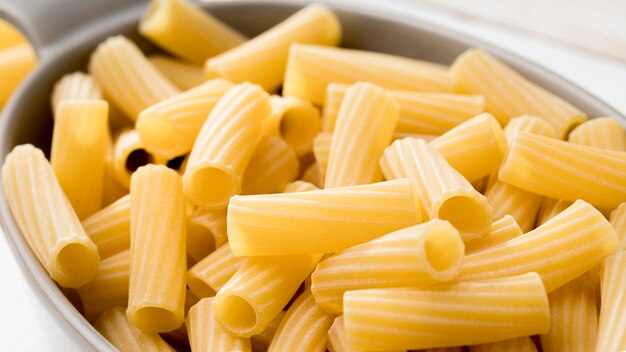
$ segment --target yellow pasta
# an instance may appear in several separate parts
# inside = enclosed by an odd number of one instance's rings
[[[398,106],[394,99],[381,88],[371,84],[359,82],[348,88],[340,109],[332,139],[325,178],[324,188],[329,188],[374,183],[382,180],[382,174],[379,164],[379,160],[391,140],[392,134],[398,119]]]
[[[42,151],[28,144],[15,147],[6,157],[2,169],[2,180],[3,190],[17,226],[37,258],[53,279],[62,286],[73,288],[80,287],[93,279],[98,270],[99,258],[96,246],[86,234],[76,214],[58,182],[51,166],[46,159]]]
[[[102,100],[66,100],[61,103],[56,112],[52,141],[50,161],[60,185],[73,207],[80,220],[92,214],[101,208],[104,175],[109,144],[108,115],[108,104]]]
[[[202,224],[202,222],[195,221],[193,214],[187,216],[186,223],[186,240],[187,262],[187,266],[190,267],[194,265],[201,260],[216,250],[215,238],[209,229]]]
[[[420,205],[410,181],[404,179],[373,184],[296,193],[244,196],[236,196],[231,199],[228,209],[227,224],[229,241],[232,249],[236,256],[257,255],[278,255],[312,253],[334,253],[393,231],[420,223],[422,219]]]
[[[198,297],[205,297],[214,296],[228,281],[242,265],[245,258],[234,256],[228,244],[225,244],[189,269],[187,279],[187,283],[192,293]]]
[[[90,75],[80,72],[74,72],[63,76],[55,85],[51,97],[52,112],[56,112],[58,107],[63,100],[83,100],[102,99],[102,91],[100,87]],[[54,113],[52,117],[56,117]]]
[[[290,307],[278,328],[274,337],[267,352],[295,351],[318,352],[325,352],[327,343],[327,333],[334,321],[334,317],[326,314],[317,306],[313,297],[310,292],[306,291],[300,295]]]
[[[570,207],[534,230],[503,243],[466,256],[460,274],[454,280],[465,281],[486,279],[514,275],[534,271],[541,275],[547,291],[551,292],[587,271],[617,249],[619,244],[615,231],[601,213],[588,203],[578,200]]]
[[[370,82],[385,88],[414,91],[451,93],[454,89],[454,80],[447,67],[427,62],[386,54],[323,46],[302,44],[293,44],[290,49],[289,58],[283,86],[283,95],[308,100],[317,105],[324,104],[326,88],[332,82],[351,84],[359,81]]]
[[[626,201],[626,153],[604,151],[599,149],[526,133],[519,133],[511,141],[508,154],[499,172],[498,180],[526,190],[549,197],[572,201],[582,199],[597,206],[612,208],[616,207],[622,202]]]
[[[82,225],[86,233],[96,245],[101,258],[104,259],[121,252],[130,248],[130,207],[131,209],[130,195],[126,195],[111,204],[88,217],[82,221]]]
[[[204,298],[190,309],[186,322],[191,348],[193,352],[251,352],[251,344],[250,339],[231,335],[214,319],[214,298]]]
[[[492,210],[485,197],[476,191],[469,182],[448,164],[441,154],[422,140],[408,138],[402,140],[398,140],[388,147],[380,161],[383,172],[387,179],[393,179],[407,177],[411,179],[423,206],[423,210],[426,217],[447,220],[459,231],[464,241],[480,238],[487,233],[492,221]]]
[[[116,307],[106,312],[95,322],[94,326],[98,332],[110,342],[114,346],[121,351],[171,352],[175,351],[156,333],[145,332],[140,330],[131,324],[130,324],[122,307]]]
[[[201,226],[209,230],[213,238],[215,244],[215,248],[219,248],[225,244],[228,240],[227,236],[226,221],[226,209],[214,210],[210,210],[201,208],[197,208],[190,216],[190,220],[197,226]]]
[[[318,163],[316,162],[312,164],[302,173],[301,178],[304,181],[312,184],[319,188],[319,187],[323,187],[324,183],[324,179],[321,173],[322,172]]]
[[[186,280],[185,221],[185,200],[182,190],[182,182],[176,172],[160,165],[148,165],[137,170],[133,175],[131,185],[131,240],[130,285],[127,315],[132,324],[144,331],[153,332],[166,332],[178,328],[184,321],[184,307]]]
[[[425,93],[387,89],[385,91],[395,99],[399,106],[399,116],[395,131],[401,133],[406,133],[440,135],[467,120],[483,112],[484,108],[484,98],[480,96],[434,93]],[[340,105],[349,86],[346,84],[330,83],[326,89],[323,113],[322,127],[324,132],[333,132]]]
[[[219,101],[206,120],[194,144],[183,178],[185,195],[193,204],[207,208],[218,209],[226,207],[231,196],[241,193],[241,181],[244,171],[265,131],[271,118],[271,107],[269,103],[269,96],[259,86],[248,83],[243,83],[230,88]]]
[[[626,130],[619,120],[613,117],[602,117],[592,119],[582,124],[573,130],[569,135],[568,140],[573,143],[590,146],[607,150],[626,151]]]
[[[527,337],[522,337],[500,341],[484,344],[468,346],[470,352],[537,352],[537,348],[536,346],[530,337],[526,336]],[[545,346],[543,351],[546,351]]]
[[[302,192],[309,191],[318,190],[319,188],[312,184],[307,182],[298,180],[290,183],[284,188],[283,193],[287,193]]]
[[[302,9],[263,33],[243,44],[215,57],[208,60],[205,65],[205,74],[209,77],[220,76],[238,83],[247,81],[258,84],[268,91],[273,91],[279,87],[283,81],[291,43],[303,43],[325,45],[338,45],[341,39],[341,25],[332,10],[321,4],[312,4]]]
[[[130,188],[130,183],[131,175],[140,167],[148,164],[159,163],[163,163],[163,160],[160,160],[152,154],[147,151],[141,141],[137,130],[131,129],[123,129],[115,136],[113,144],[112,170],[117,181],[126,188]]]
[[[459,273],[464,255],[464,245],[457,230],[447,221],[434,219],[429,222],[397,231],[345,250],[332,257],[321,262],[313,273],[311,290],[317,304],[328,314],[341,314],[343,307],[344,292],[362,289],[372,288],[405,287],[422,286],[450,280]]]
[[[254,194],[277,193],[281,192],[289,182],[293,181],[297,178],[299,170],[299,162],[296,154],[285,141],[278,137],[274,136],[268,136],[259,142],[243,175],[241,190],[241,194]]]
[[[343,316],[338,316],[334,321],[330,329],[329,329],[327,338],[328,340],[326,348],[331,352],[358,352],[351,348],[347,344],[345,333],[345,329],[343,320]],[[391,350],[386,352],[392,352]],[[405,350],[401,351],[405,352]]]
[[[329,158],[331,145],[333,136],[332,133],[324,132],[318,133],[313,141],[313,151],[315,158],[319,171],[321,180],[325,179],[326,171],[328,166],[328,162]]]
[[[465,244],[465,252],[467,255],[492,247],[517,237],[524,233],[516,221],[515,218],[510,215],[506,215],[494,222],[493,222],[487,235],[478,239],[470,241]]]
[[[452,66],[457,92],[468,94],[482,94],[485,98],[486,110],[495,115],[504,126],[513,117],[528,114],[537,116],[547,120],[556,128],[557,137],[562,138],[574,127],[587,119],[584,113],[560,98],[526,79],[499,60],[480,49],[469,49],[457,58]]]
[[[148,56],[149,62],[164,76],[173,83],[180,89],[184,91],[195,87],[205,82],[203,71],[201,66],[192,64],[163,55],[157,54]]]
[[[544,197],[537,217],[536,226],[540,226],[546,222],[550,219],[566,209],[571,206],[572,202],[546,197]]]
[[[346,293],[344,300],[344,320],[347,342],[351,347],[365,351],[404,349],[416,349],[486,343],[496,341],[547,332],[550,326],[550,314],[547,295],[540,276],[534,272],[521,275],[489,280],[438,285],[426,288],[402,288],[359,290]]]
[[[0,109],[4,106],[13,92],[17,87],[35,67],[37,63],[37,59],[34,51],[28,43],[18,45],[0,50],[0,77],[2,77],[2,84],[0,84]]]
[[[266,329],[259,334],[251,336],[250,338],[252,350],[256,352],[262,352],[267,351],[273,339],[280,324],[286,315],[286,311],[281,311],[268,325]]]
[[[89,71],[97,82],[101,86],[106,97],[122,111],[130,120],[135,121],[142,110],[160,101],[180,93],[179,89],[163,76],[148,60],[134,43],[122,36],[115,36],[109,38],[100,44],[92,55],[89,64]]]
[[[483,113],[462,123],[429,143],[431,147],[440,152],[449,164],[469,181],[473,182],[497,170],[506,151],[507,145],[502,129],[496,119],[490,113]]]
[[[270,132],[281,137],[295,152],[299,157],[311,152],[312,148],[313,139],[321,128],[321,120],[319,110],[309,102],[298,98],[289,97],[271,96],[270,101],[272,108],[274,117]]]
[[[419,139],[423,139],[427,142],[429,142],[437,138],[438,137],[437,135],[423,134],[408,133],[398,132],[394,132],[393,137],[392,137],[394,141],[399,139],[403,139],[409,137]]]
[[[18,29],[6,21],[0,18],[0,50],[3,49],[16,46],[22,44],[24,44],[27,40],[21,33]]]

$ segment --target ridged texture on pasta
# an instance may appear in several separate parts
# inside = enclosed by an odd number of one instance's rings
[[[2,180],[3,190],[16,223],[31,249],[52,278],[62,286],[74,288],[82,286],[93,279],[98,271],[99,261],[97,247],[84,231],[76,214],[58,182],[52,168],[42,151],[28,144],[15,147],[6,157],[2,169]]]
[[[312,272],[322,256],[321,254],[301,254],[303,255],[248,257],[240,268],[235,274],[219,291],[215,297],[215,317],[227,331],[238,336],[248,337],[262,332],[290,300],[307,276]]]
[[[164,160],[157,157],[147,151],[140,139],[138,132],[133,129],[123,129],[115,136],[113,144],[113,154],[111,163],[115,178],[122,185],[128,189],[130,185],[131,174],[136,171],[139,167],[149,164],[163,164]]]
[[[313,139],[321,128],[321,122],[320,113],[318,109],[308,101],[291,97],[272,96],[270,99],[273,111],[273,122],[270,128],[270,133],[277,135],[284,139],[295,152],[299,156],[303,156],[312,150]]]
[[[199,298],[205,297],[214,296],[231,278],[243,264],[245,258],[234,256],[228,244],[225,244],[189,269],[187,279],[187,283],[192,293]]]
[[[205,121],[192,149],[183,178],[185,194],[190,202],[206,208],[219,209],[227,206],[230,197],[241,192],[242,176],[260,140],[267,130],[272,114],[269,97],[258,85],[244,83],[231,87],[219,101]]]
[[[251,351],[251,346],[250,339],[231,335],[214,319],[214,297],[202,299],[190,309],[186,323],[191,349],[195,352],[230,352],[234,351],[241,352],[247,352]]]
[[[153,0],[147,9],[139,24],[139,30],[141,34],[172,54],[197,64],[203,64],[205,60],[237,46],[245,42],[247,38],[232,28],[190,1],[186,0]]]
[[[465,244],[465,252],[467,255],[492,247],[504,242],[508,241],[521,235],[524,233],[516,221],[515,218],[510,215],[506,215],[494,222],[493,222],[487,235],[475,240],[470,241]]]
[[[213,210],[197,208],[190,217],[191,221],[198,225],[203,226],[211,232],[215,243],[215,248],[219,248],[228,241],[226,225],[226,209]]]
[[[130,196],[126,195],[82,221],[82,225],[86,233],[96,245],[101,258],[104,259],[130,248]]]
[[[85,318],[91,322],[95,321],[102,313],[117,306],[126,306],[128,302],[129,292],[129,273],[130,251],[126,250],[101,261],[98,272],[94,279],[77,290],[83,305]]]
[[[180,93],[179,89],[162,75],[148,60],[136,45],[128,39],[122,36],[115,36],[109,38],[100,44],[92,54],[89,64],[89,71],[97,82],[101,86],[106,97],[122,111],[130,120],[135,121],[142,110],[158,102]]]
[[[438,135],[422,134],[410,133],[398,132],[394,132],[393,137],[392,137],[394,141],[399,139],[403,139],[409,137],[417,139],[422,139],[426,141],[426,142],[430,142],[439,137]]]
[[[209,229],[200,222],[194,220],[193,214],[188,214],[186,221],[186,240],[187,262],[187,267],[191,267],[204,258],[216,250],[215,238]]]
[[[33,48],[27,43],[0,50],[0,77],[2,77],[2,84],[0,84],[0,109],[4,106],[13,92],[22,81],[35,67],[37,63],[37,59]]]
[[[382,173],[378,162],[384,151],[391,141],[392,134],[398,119],[398,105],[383,89],[369,83],[360,82],[351,86],[347,91],[339,112],[331,143],[327,168],[325,174],[325,188],[330,188],[374,183],[382,180]]]
[[[588,203],[578,199],[573,205],[544,224],[532,231],[496,246],[465,256],[460,275],[454,279],[461,281],[479,280],[514,275],[534,271],[540,274],[549,293],[587,271],[617,249],[619,244],[615,231],[601,213]]]
[[[345,329],[343,320],[343,316],[338,316],[334,321],[331,327],[328,332],[327,339],[328,339],[326,348],[331,352],[359,352],[347,345],[345,333]],[[407,350],[403,350],[400,352],[404,352]],[[385,351],[388,352],[394,352],[392,351]]]
[[[596,344],[598,321],[597,301],[596,295],[598,280],[597,271],[592,270],[554,291],[549,296],[552,323],[550,331],[546,334],[541,336],[541,344],[544,352],[556,352],[560,351],[577,352],[594,351]]]
[[[298,180],[290,183],[284,188],[283,193],[287,193],[304,192],[309,191],[318,190],[319,188],[312,184],[308,182]]]
[[[313,297],[309,291],[305,291],[300,295],[290,307],[276,332],[275,336],[270,345],[268,352],[295,351],[318,352],[324,352],[327,344],[327,333],[334,321],[334,317],[327,314],[317,306]]]
[[[416,349],[486,343],[501,340],[547,332],[550,326],[550,314],[547,295],[540,276],[535,273],[526,274],[490,280],[438,285],[426,288],[400,288],[361,290],[348,292],[344,298],[344,322],[348,344],[353,348],[365,351],[404,349]]]
[[[405,179],[373,184],[296,193],[232,197],[228,209],[227,224],[229,241],[233,251],[237,256],[254,255],[280,255],[310,253],[334,253],[393,231],[420,223],[422,219],[419,201],[409,180]]]
[[[370,82],[385,88],[414,91],[451,93],[454,89],[454,80],[447,67],[427,62],[386,54],[315,45],[293,44],[290,49],[289,57],[283,90],[283,95],[308,100],[317,105],[324,103],[327,86],[332,82],[348,84],[352,84],[359,81]]]
[[[502,62],[481,49],[470,49],[457,58],[451,69],[455,77],[456,91],[460,93],[471,94],[482,94],[485,98],[486,110],[492,113],[505,125],[513,117],[528,114],[537,116],[547,120],[556,128],[557,137],[562,138],[574,127],[587,119],[584,113],[567,102],[526,79]]]
[[[332,133],[324,132],[318,133],[313,142],[313,151],[315,158],[319,171],[319,176],[321,180],[325,180],[326,172],[328,165],[329,158],[330,154],[331,145],[333,137]]]
[[[102,99],[102,91],[99,85],[95,81],[91,75],[80,72],[75,72],[64,75],[60,80],[55,83],[51,97],[51,101],[52,111],[55,112],[62,101],[67,100],[83,100]],[[56,118],[56,114],[52,115]]]
[[[548,197],[544,197],[538,214],[536,222],[536,226],[539,226],[543,224],[553,217],[569,207],[573,203],[570,201],[565,201]]]
[[[121,351],[135,351],[158,352],[172,352],[176,351],[172,348],[156,333],[143,332],[131,324],[127,318],[123,307],[116,307],[106,312],[95,322],[94,326],[96,330],[114,346]]]
[[[399,106],[399,117],[395,132],[439,135],[444,133],[456,126],[484,111],[484,98],[480,96],[434,93],[425,93],[388,89],[384,90],[395,99]],[[333,132],[340,105],[349,86],[341,83],[330,83],[327,88],[324,104],[322,126],[324,132]]]
[[[313,273],[311,290],[319,307],[329,314],[341,314],[343,307],[343,298],[346,291],[373,288],[404,287],[422,286],[450,280],[459,273],[464,255],[464,245],[457,230],[448,222],[434,219],[429,222],[397,231],[345,250],[332,257],[321,262]]]
[[[537,352],[537,348],[531,338],[527,336],[517,338],[494,342],[486,344],[474,345],[468,346],[470,352]]]
[[[141,168],[133,175],[131,187],[131,251],[129,300],[127,314],[131,322],[143,331],[166,332],[178,328],[184,321],[184,306],[186,282],[185,215],[185,203],[180,176],[174,171],[163,166],[149,165]]]
[[[603,207],[614,208],[626,200],[626,153],[608,151],[558,140],[546,137],[525,133],[518,133],[510,143],[508,154],[499,172],[498,179],[503,182],[535,193],[554,198],[571,201],[582,199],[592,204]]]
[[[384,155],[380,161],[383,173],[387,179],[410,178],[422,203],[425,215],[429,218],[438,218],[450,221],[452,225],[458,229],[464,241],[480,238],[487,233],[492,222],[492,210],[485,197],[476,191],[466,179],[450,166],[441,154],[422,140],[407,138],[395,142],[385,150]]]
[[[282,191],[289,182],[293,181],[297,178],[299,170],[299,162],[296,154],[292,148],[282,139],[276,136],[268,136],[261,140],[256,148],[246,169],[243,175],[241,190],[242,194],[257,194],[278,193]]]
[[[258,352],[263,352],[267,351],[275,335],[280,324],[286,315],[286,311],[281,311],[268,325],[265,330],[260,333],[256,335],[251,336],[250,339],[253,351]]]
[[[0,49],[3,49],[16,46],[27,42],[27,39],[23,36],[19,30],[5,20],[0,19]]]
[[[66,100],[57,108],[52,140],[50,161],[60,185],[73,207],[79,219],[83,219],[100,209],[101,205],[105,167],[109,144],[108,115],[108,104],[102,100]]]
[[[221,97],[234,85],[230,82],[222,79],[213,79],[185,92],[159,102],[142,111],[136,123],[136,129],[145,148],[151,152],[164,158],[169,159],[188,153],[192,148],[195,140],[205,121]]]
[[[173,83],[180,89],[184,91],[195,87],[205,82],[206,80],[203,73],[202,67],[166,56],[164,55],[156,54],[148,57],[149,62],[164,76]]]
[[[569,135],[568,140],[573,143],[590,146],[607,150],[622,151],[626,151],[626,130],[619,120],[613,117],[601,117],[592,119],[582,124],[573,130]]]
[[[449,164],[469,181],[473,182],[497,170],[503,158],[507,148],[507,144],[501,127],[497,120],[490,113],[483,113],[466,121],[430,142],[430,146],[441,153]]]

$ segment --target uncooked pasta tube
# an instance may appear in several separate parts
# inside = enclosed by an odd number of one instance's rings
[[[131,240],[130,285],[127,315],[132,324],[144,331],[153,332],[167,332],[178,328],[184,321],[184,307],[186,280],[185,219],[185,202],[180,177],[176,172],[161,165],[149,165],[141,168],[133,174],[131,185]]]
[[[321,175],[319,176],[323,179],[325,178],[330,152],[331,145],[333,136],[332,137],[332,133],[324,132],[318,133],[313,141],[313,151],[315,158],[317,164]]]
[[[123,129],[115,136],[113,144],[112,168],[114,172],[115,177],[120,184],[129,189],[131,176],[139,167],[149,164],[164,162],[147,151],[140,139],[138,132],[133,129]]]
[[[91,75],[80,72],[74,72],[63,76],[55,85],[51,97],[51,101],[52,111],[55,112],[62,101],[67,100],[83,100],[102,99],[102,91]],[[56,117],[55,113],[52,117]]]
[[[328,340],[326,348],[331,352],[358,352],[349,346],[348,345],[346,340],[344,323],[343,320],[343,316],[338,316],[334,321],[330,329],[329,329],[327,338]],[[400,352],[404,352],[407,350],[403,350]],[[387,352],[394,352],[392,351],[384,351]],[[426,352],[431,352],[430,350]]]
[[[190,309],[186,323],[189,336],[189,340],[192,351],[197,352],[251,352],[251,344],[250,339],[231,335],[214,319],[214,297],[202,299]]]
[[[19,45],[0,50],[0,77],[2,77],[2,84],[0,84],[0,109],[2,108],[16,88],[36,66],[37,60],[33,48],[27,43]]]
[[[468,181],[449,165],[441,154],[422,140],[408,138],[402,140],[398,140],[388,147],[380,161],[383,172],[387,179],[393,179],[406,177],[410,178],[422,203],[424,212],[427,217],[447,220],[458,229],[464,241],[479,238],[486,234],[492,222],[492,210],[485,197],[476,191]]]
[[[572,202],[546,197],[544,197],[538,214],[536,222],[536,226],[540,226],[546,222],[550,219],[566,209],[571,206]]]
[[[188,271],[187,282],[189,288],[194,295],[201,298],[206,297],[213,296],[224,286],[243,264],[245,258],[235,256],[227,243],[196,264]]]
[[[308,101],[291,97],[271,96],[270,101],[272,107],[274,120],[270,129],[270,133],[277,135],[284,139],[299,157],[311,152],[313,139],[321,128],[321,120],[319,110]]]
[[[385,93],[383,89],[372,84],[359,82],[348,88],[340,109],[332,139],[325,178],[325,188],[330,188],[374,183],[382,180],[382,174],[378,161],[389,144],[398,118],[398,106],[391,96]]]
[[[299,162],[295,152],[289,146],[285,141],[278,137],[274,136],[268,136],[259,142],[243,175],[241,190],[243,194],[257,194],[278,193],[282,191],[289,182],[293,181],[297,178],[299,169]]]
[[[205,227],[212,235],[215,248],[219,248],[228,241],[226,229],[226,210],[224,209],[214,210],[198,208],[189,217],[190,221],[194,223],[197,226]]]
[[[312,184],[319,188],[319,187],[323,187],[324,183],[322,172],[316,161],[308,167],[301,175],[301,180]]]
[[[324,5],[320,4],[312,4],[302,9],[263,33],[243,44],[215,57],[208,60],[205,65],[205,72],[208,77],[220,76],[238,83],[249,81],[258,84],[268,91],[272,91],[278,88],[282,83],[288,58],[290,45],[294,43],[301,43],[325,45],[338,45],[341,39],[341,26],[334,12]]]
[[[193,214],[187,216],[186,221],[186,240],[187,262],[187,266],[190,267],[194,265],[201,260],[216,250],[215,242],[215,238],[211,232],[202,224],[194,221]]]
[[[467,255],[489,248],[517,237],[524,233],[514,218],[510,215],[506,215],[493,223],[492,224],[487,235],[475,240],[470,241],[465,244],[465,252]]]
[[[457,230],[449,222],[436,219],[426,223],[400,230],[347,249],[328,259],[321,262],[313,273],[311,290],[318,305],[328,314],[341,314],[343,307],[344,292],[361,289],[374,288],[423,286],[452,279],[460,270],[464,254],[464,246]]]
[[[522,337],[489,343],[485,344],[475,345],[468,346],[470,352],[537,352],[537,348],[531,338],[527,336]]]
[[[202,67],[179,60],[165,56],[165,55],[156,54],[148,57],[149,62],[164,76],[173,83],[180,89],[184,91],[195,87],[201,84],[206,80],[203,73]]]
[[[318,190],[319,188],[312,184],[307,182],[298,180],[299,181],[295,181],[288,184],[283,191],[283,193],[287,193],[302,192],[309,191]]]
[[[130,248],[130,195],[126,195],[104,208],[95,213],[82,221],[82,225],[86,233],[97,246],[100,257],[104,259]]]
[[[620,121],[612,117],[601,117],[592,119],[580,125],[569,134],[568,140],[573,143],[597,148],[606,150],[621,151],[626,151],[626,130],[620,122]]]
[[[286,315],[286,311],[281,311],[268,325],[265,330],[264,330],[259,334],[251,336],[250,339],[252,347],[252,350],[258,352],[267,351],[273,339],[280,324]]]
[[[64,287],[77,288],[92,280],[98,271],[99,261],[97,247],[84,231],[76,214],[58,182],[52,168],[42,151],[28,144],[15,147],[6,157],[2,169],[2,181],[4,193],[16,223],[23,236],[40,262],[54,280]]]
[[[288,193],[267,195],[237,196],[231,199],[228,209],[227,223],[229,240],[232,249],[236,256],[257,255],[278,255],[312,253],[333,253],[380,236],[395,230],[421,223],[421,211],[419,201],[409,180],[403,179],[365,185],[296,193]]]
[[[114,346],[121,351],[136,351],[159,352],[174,352],[175,350],[168,345],[157,333],[143,332],[131,324],[127,318],[123,307],[116,307],[104,313],[95,323],[94,326],[96,330]]]
[[[550,314],[547,295],[540,276],[535,273],[526,274],[489,280],[437,285],[425,288],[395,288],[360,290],[348,292],[344,298],[344,321],[348,345],[356,349],[367,351],[402,349],[416,349],[486,343],[547,332],[550,327]]]

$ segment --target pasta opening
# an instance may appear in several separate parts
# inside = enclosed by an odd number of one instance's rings
[[[138,309],[133,313],[131,313],[133,319],[130,319],[133,324],[145,332],[166,332],[171,331],[179,327],[183,323],[176,316],[174,313],[166,309],[157,307],[144,307]]]
[[[235,177],[226,171],[218,168],[217,167],[200,167],[193,172],[190,179],[188,191],[188,195],[201,205],[208,207],[217,207],[227,204],[230,197],[237,193],[237,186],[235,182]]]
[[[435,271],[442,272],[455,272],[460,268],[464,254],[464,246],[458,234],[449,230],[444,228],[440,229],[440,226],[436,226],[434,231],[428,231],[424,243],[424,249],[428,262]]]
[[[176,170],[180,170],[184,161],[186,157],[186,155],[182,155],[171,159],[167,161],[166,166],[171,169]]]
[[[160,116],[151,115],[147,115],[141,117],[137,122],[137,128],[141,141],[146,147],[148,149],[159,154],[163,154],[164,157],[170,157],[172,153],[177,153],[176,149],[178,140],[176,132],[176,129],[170,121]]]
[[[135,172],[139,167],[144,166],[150,164],[154,162],[153,157],[146,150],[142,149],[136,149],[131,152],[128,156],[125,163],[125,169],[130,173]]]
[[[190,290],[194,295],[200,299],[207,297],[211,297],[215,296],[216,292],[204,281],[193,274],[190,273],[187,278],[187,284]]]
[[[298,155],[302,155],[311,149],[312,141],[320,130],[321,120],[313,107],[294,107],[285,112],[280,121],[279,129],[281,137],[286,141],[289,146],[293,148]]]
[[[469,196],[454,196],[444,201],[436,213],[436,217],[443,220],[448,220],[460,233],[464,241],[478,238],[484,235],[491,223],[491,215],[486,202],[482,202]]]
[[[214,305],[216,318],[229,327],[232,331],[243,334],[253,330],[257,324],[257,319],[256,312],[252,306],[242,297],[234,295],[228,295],[218,304]]]
[[[97,252],[93,249],[87,247],[81,243],[69,243],[60,249],[56,257],[56,265],[58,270],[64,279],[63,282],[59,282],[62,286],[71,287],[79,287],[93,279],[98,271],[99,263],[99,258]]]

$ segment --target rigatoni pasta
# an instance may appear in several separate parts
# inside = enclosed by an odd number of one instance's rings
[[[318,133],[313,141],[313,152],[317,166],[319,170],[319,176],[321,180],[325,180],[326,171],[328,164],[330,154],[330,150],[333,136],[332,137],[332,133],[324,132]]]
[[[247,352],[251,352],[251,344],[250,339],[231,335],[214,319],[214,298],[203,298],[190,309],[186,322],[191,349],[195,352],[226,352],[230,351]]]
[[[465,253],[468,255],[502,243],[517,237],[524,233],[516,221],[515,218],[510,215],[505,215],[505,216],[496,221],[493,222],[488,232],[488,234],[478,239],[470,241],[465,244]]]
[[[284,188],[283,193],[287,193],[302,192],[309,191],[318,190],[319,188],[312,184],[304,181],[299,180],[290,183]]]
[[[62,101],[67,100],[83,100],[102,99],[102,91],[100,87],[90,75],[80,72],[74,72],[63,76],[55,85],[51,97],[51,101],[52,111],[55,112]],[[52,117],[57,117],[54,113]]]
[[[278,137],[274,136],[268,136],[259,142],[243,175],[241,189],[241,194],[255,194],[278,193],[282,191],[289,182],[293,181],[297,178],[299,169],[299,162],[296,154],[285,141]]]
[[[123,129],[117,133],[113,140],[112,170],[117,181],[126,188],[130,188],[130,183],[131,175],[140,167],[145,165],[163,163],[163,160],[158,160],[157,157],[147,151],[141,140],[137,130],[131,129]]]
[[[193,222],[195,226],[200,226],[210,231],[216,249],[219,248],[225,244],[228,241],[226,227],[226,210],[224,209],[214,210],[199,208],[193,211],[193,213],[188,216],[188,221]]]
[[[96,245],[101,258],[104,259],[130,248],[130,195],[126,195],[104,208],[103,208],[82,221],[82,225],[86,233]]]
[[[159,334],[151,332],[144,332],[132,325],[127,318],[123,307],[116,307],[104,313],[95,323],[94,326],[98,332],[110,342],[113,346],[122,351],[132,351],[137,350],[153,352],[174,352],[175,350],[165,342]]]
[[[270,102],[273,112],[273,121],[270,127],[270,133],[280,136],[295,152],[299,157],[311,152],[313,139],[321,128],[321,120],[319,110],[308,101],[296,98],[290,97],[270,96]]]
[[[37,62],[34,50],[28,43],[18,45],[0,50],[0,75],[2,78],[2,83],[0,86],[0,109],[4,106],[10,96],[16,88],[34,68]]]
[[[569,134],[568,139],[572,143],[590,146],[607,150],[622,151],[626,151],[626,131],[623,125],[615,117],[600,117],[587,121],[576,128]]]
[[[475,345],[468,346],[470,352],[513,352],[511,351],[520,352],[537,352],[537,348],[536,346],[530,337],[526,336],[527,337],[522,337],[489,343],[485,344]]]
[[[164,55],[156,54],[148,57],[149,62],[164,76],[173,83],[180,89],[184,91],[195,87],[201,84],[206,80],[203,73],[202,67],[166,56]]]
[[[240,257],[236,257],[233,253],[228,244],[225,244],[203,259],[190,268],[187,274],[187,284],[191,292],[196,296],[200,298],[213,296],[224,286],[243,264],[246,258]]]

